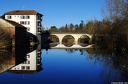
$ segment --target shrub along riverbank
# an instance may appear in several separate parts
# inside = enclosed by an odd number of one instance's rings
[[[97,45],[99,47],[105,49],[112,49],[114,51],[120,52],[124,51],[122,52],[127,52],[128,50],[128,24],[126,24],[128,21],[126,20],[127,21],[123,20],[118,20],[120,21],[116,21],[112,23],[107,21],[101,22],[95,21],[93,22],[94,26],[94,31],[95,31],[93,35],[94,35],[93,38],[93,43]]]
[[[93,33],[94,37],[94,41],[92,41],[100,47],[100,48],[107,49],[112,49],[112,50],[117,52],[120,53],[127,53],[128,51],[128,0],[106,0],[107,9],[108,15],[106,15],[102,21],[96,21],[98,20],[90,21],[90,24],[92,24]]]

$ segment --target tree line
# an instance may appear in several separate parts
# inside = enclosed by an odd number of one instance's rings
[[[49,28],[49,32],[53,32],[62,33],[81,33],[81,32],[85,33],[87,31],[82,31],[85,30],[85,25],[83,20],[82,19],[80,24],[76,24],[74,25],[73,23],[67,24],[66,25],[59,28],[55,27],[57,26],[52,26]]]

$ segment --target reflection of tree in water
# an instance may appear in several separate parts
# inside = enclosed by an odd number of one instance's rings
[[[77,51],[80,51],[80,54],[86,56],[84,55],[89,55],[87,56],[90,60],[94,61],[94,65],[95,64],[100,61],[103,65],[103,67],[101,71],[100,78],[101,76],[101,79],[105,80],[105,84],[106,84],[116,81],[128,81],[128,54],[123,54],[119,53],[121,54],[111,51],[113,50],[105,50],[97,48],[92,48],[88,49],[66,49],[66,50],[69,54],[73,53]]]
[[[97,61],[99,61],[103,62],[103,66],[100,77],[104,79],[105,79],[105,83],[109,83],[115,81],[128,81],[128,55],[126,54],[124,55],[123,53],[123,55],[118,53],[114,53],[114,52],[108,50],[98,49],[94,48],[96,49],[89,49],[85,50],[89,53],[89,59],[94,60],[94,64],[96,64]]]
[[[87,55],[86,49],[79,49],[80,53],[80,55]]]
[[[15,56],[13,52],[5,50],[1,50],[0,48],[0,73],[1,73],[11,67],[15,65]]]
[[[0,48],[0,64],[1,64],[5,61],[12,57],[12,55],[10,54],[12,54],[11,50],[10,52],[6,50],[1,50]]]
[[[67,52],[68,53],[70,54],[75,52],[79,49],[65,49]]]

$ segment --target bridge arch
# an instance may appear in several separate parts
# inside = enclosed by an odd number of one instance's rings
[[[58,45],[59,40],[58,36],[54,35],[50,35],[48,38],[48,41],[50,41],[50,47],[54,47]]]
[[[79,45],[84,47],[88,45],[89,44],[91,39],[86,35],[82,35],[79,39],[78,37],[78,43]]]
[[[68,47],[69,47],[73,46],[75,42],[74,43],[75,39],[72,35],[65,35],[62,39],[62,44]]]

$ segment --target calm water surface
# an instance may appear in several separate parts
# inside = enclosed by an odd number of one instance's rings
[[[114,67],[113,64],[112,59],[113,58],[99,55],[92,55],[88,52],[85,50],[73,49],[75,50],[55,49],[49,49],[48,51],[44,50],[42,50],[41,58],[42,66],[43,69],[39,72],[35,74],[16,74],[8,72],[6,72],[6,71],[0,74],[0,84],[112,84],[112,82],[117,81],[128,81],[127,79],[122,76],[120,69]]]

